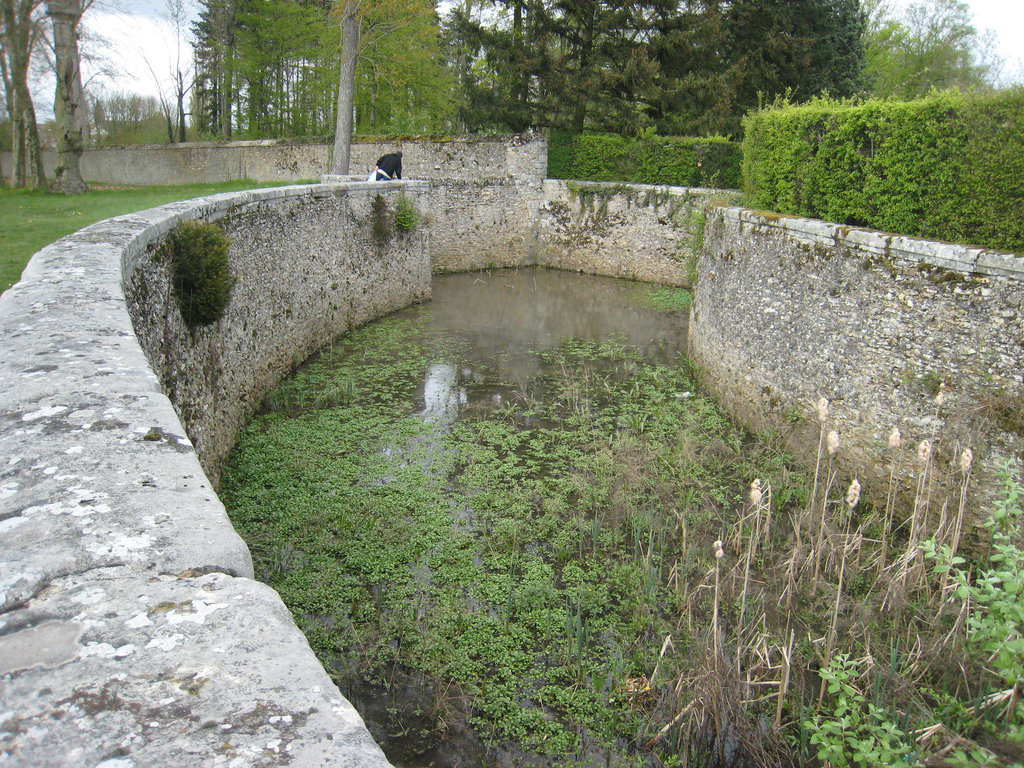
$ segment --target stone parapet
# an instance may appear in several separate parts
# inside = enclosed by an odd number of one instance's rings
[[[353,325],[429,295],[429,263],[423,235],[374,235],[375,200],[391,205],[400,192],[415,199],[426,187],[405,182],[380,189],[375,185],[289,187],[197,199],[98,223],[46,247],[31,260],[20,282],[0,297],[0,456],[0,702],[0,756],[6,764],[36,768],[51,766],[388,766],[387,760],[321,666],[276,593],[254,581],[248,550],[231,525],[202,466],[215,467],[264,391],[317,346]],[[231,268],[237,279],[231,303],[220,323],[201,329],[186,329],[171,295],[168,266],[159,246],[178,222],[195,218],[219,221],[231,238]]]

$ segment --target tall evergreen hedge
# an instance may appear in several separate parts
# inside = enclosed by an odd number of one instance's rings
[[[938,240],[972,244],[1024,254],[1024,88],[987,95],[937,93],[913,102],[870,101],[852,105],[818,101],[803,105],[778,104],[746,116],[742,149],[744,188],[750,205],[768,210]]]
[[[573,134],[565,131],[550,131],[548,139],[548,174],[550,178],[658,184],[691,187],[738,188],[740,181],[740,146],[728,139],[715,137],[705,138],[654,137],[630,138],[614,135]]]

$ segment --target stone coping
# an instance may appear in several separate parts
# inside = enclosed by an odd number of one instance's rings
[[[1024,256],[996,251],[982,247],[948,243],[907,236],[890,234],[870,229],[836,224],[823,221],[782,215],[738,207],[724,207],[722,211],[723,216],[730,220],[750,225],[754,228],[783,230],[800,240],[812,244],[832,245],[846,243],[864,253],[883,259],[901,259],[971,274],[1016,278],[1024,277]]]
[[[0,297],[0,593],[0,763],[21,766],[102,766],[108,768],[191,765],[230,766],[388,766],[386,758],[317,660],[276,592],[253,580],[251,557],[202,471],[193,447],[136,340],[121,286],[149,247],[186,219],[214,219],[256,204],[372,191],[374,184],[308,185],[229,193],[177,203],[100,222],[53,243],[34,256],[19,282]]]

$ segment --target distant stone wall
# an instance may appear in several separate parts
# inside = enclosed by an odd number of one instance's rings
[[[887,437],[896,426],[911,449],[924,439],[932,441],[941,466],[947,471],[965,447],[973,448],[980,485],[991,490],[994,465],[1002,457],[1019,456],[1024,443],[1019,434],[999,428],[998,400],[1024,396],[1024,257],[734,208],[716,208],[710,213],[698,264],[698,280],[689,329],[690,353],[708,386],[730,412],[753,429],[777,428],[790,435],[795,453],[812,462],[820,429],[813,409],[820,396],[831,401],[829,425],[840,433],[842,446],[838,456],[848,478],[858,474],[866,493],[885,504],[892,454],[887,448]],[[941,386],[946,387],[941,406],[934,401]],[[903,469],[911,476],[916,468],[908,461]]]
[[[331,148],[329,144],[274,140],[213,142],[96,148],[85,149],[81,162],[82,176],[87,183],[118,185],[181,185],[243,180],[262,182],[297,182],[317,180],[329,171]],[[432,179],[443,178],[472,181],[505,177],[542,179],[546,175],[547,147],[544,138],[532,136],[511,136],[503,139],[466,137],[442,140],[423,139],[352,143],[349,171],[355,176],[366,177],[377,158],[386,153],[399,150],[403,152],[403,177],[410,179]],[[43,153],[44,169],[52,179],[57,154],[50,150]],[[11,153],[0,152],[0,170],[8,180],[11,174]]]
[[[712,199],[730,199],[734,193],[717,190],[550,180],[511,179],[494,182],[432,182],[428,213],[432,270],[436,273],[532,265],[674,285],[687,285],[696,257],[706,207]]]

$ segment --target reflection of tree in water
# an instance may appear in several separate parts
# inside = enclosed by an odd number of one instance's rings
[[[454,423],[462,406],[467,403],[467,394],[465,389],[458,386],[458,374],[455,366],[447,364],[434,364],[429,367],[424,384],[424,409],[421,413],[425,418],[445,426]]]

